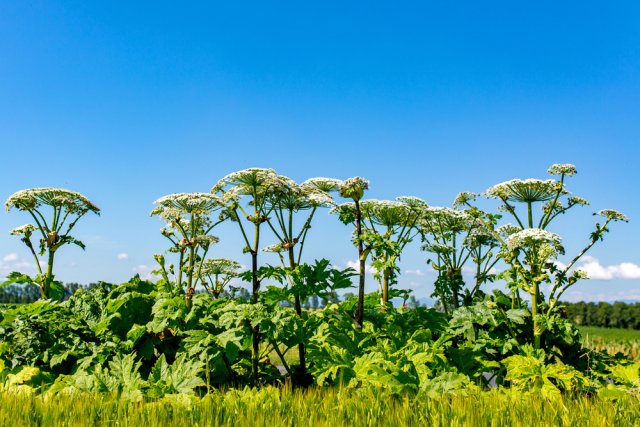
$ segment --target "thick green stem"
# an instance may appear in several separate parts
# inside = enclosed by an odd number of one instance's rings
[[[189,263],[187,271],[187,290],[185,295],[186,301],[187,310],[191,310],[191,302],[193,294],[192,285],[193,285],[194,263],[194,252],[195,250],[193,246],[190,246],[189,253]]]
[[[254,240],[253,248],[251,249],[252,267],[252,293],[251,300],[252,304],[257,304],[260,284],[258,277],[258,251],[260,236],[260,225],[258,216],[259,212],[257,206],[254,206]],[[259,373],[259,352],[260,336],[259,325],[256,325],[252,331],[252,371],[254,384],[257,385]]]
[[[41,290],[43,298],[50,298],[50,289],[51,283],[53,279],[53,267],[55,251],[50,249],[48,254],[47,271],[43,281],[43,286]]]
[[[356,234],[358,241],[359,267],[358,305],[357,308],[356,323],[358,328],[362,328],[363,323],[364,309],[365,274],[365,256],[363,244],[361,239],[362,231],[362,222],[360,205],[358,200],[355,200],[355,204],[356,210],[355,214],[356,216],[355,220],[356,224]]]
[[[534,345],[534,349],[539,349],[541,344],[541,334],[539,330],[539,325],[537,317],[538,311],[538,305],[539,285],[537,281],[534,281],[532,297],[532,311],[533,323]]]
[[[176,291],[178,291],[182,289],[182,267],[184,259],[184,250],[180,248],[180,253],[178,265],[178,269],[176,281]]]
[[[391,272],[389,268],[385,268],[383,272],[383,280],[382,287],[381,304],[383,309],[384,309],[389,301],[389,284],[390,280]]]
[[[306,375],[306,350],[304,342],[298,343],[299,357],[300,368],[302,375]],[[302,318],[301,298],[298,292],[294,296],[294,303],[295,311],[298,317]],[[289,260],[290,267],[292,271],[296,266],[294,255],[294,247],[290,246],[288,250]]]

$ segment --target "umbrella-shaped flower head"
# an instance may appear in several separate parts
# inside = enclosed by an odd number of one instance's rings
[[[501,199],[507,201],[511,201],[527,203],[542,202],[550,200],[554,198],[558,191],[560,183],[552,179],[544,180],[530,178],[525,180],[517,179],[504,182],[493,186],[486,190],[485,194],[489,197]],[[561,192],[566,193],[563,187]]]
[[[57,208],[62,208],[70,213],[79,214],[83,214],[89,211],[99,214],[100,209],[81,194],[70,190],[59,188],[34,188],[19,191],[10,196],[5,203],[7,211],[14,207],[17,209],[25,211],[36,209],[44,205],[51,206]]]

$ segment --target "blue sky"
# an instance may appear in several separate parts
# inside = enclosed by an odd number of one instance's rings
[[[206,5],[169,2],[33,2],[0,3],[0,141],[2,152],[0,199],[29,186],[59,186],[82,192],[102,208],[102,216],[84,219],[76,233],[87,245],[87,251],[66,247],[58,259],[57,276],[64,281],[121,281],[153,265],[151,255],[164,249],[159,220],[148,216],[155,198],[174,192],[206,191],[226,173],[251,166],[270,167],[299,181],[314,176],[346,177],[359,175],[371,180],[370,198],[418,195],[433,205],[449,205],[459,190],[479,191],[510,178],[545,177],[549,164],[571,162],[580,170],[568,188],[593,203],[557,224],[570,254],[582,247],[591,229],[594,209],[617,208],[631,217],[632,223],[615,225],[604,244],[592,251],[591,267],[600,278],[583,283],[569,297],[576,299],[640,299],[640,281],[633,266],[640,266],[638,178],[640,113],[640,6],[637,2],[541,2],[525,5],[508,2],[457,2],[452,6],[423,2],[324,2],[314,5],[295,2],[222,2]],[[355,259],[347,228],[325,212],[319,215],[309,241],[309,258],[323,256],[342,266]],[[26,249],[7,231],[28,221],[26,216],[13,212],[0,216],[0,275],[18,267],[29,272]],[[425,256],[414,244],[403,257],[402,268],[423,274],[404,274],[399,284],[413,288],[418,298],[430,294],[434,277],[425,266]],[[234,227],[222,226],[216,254],[243,260]]]

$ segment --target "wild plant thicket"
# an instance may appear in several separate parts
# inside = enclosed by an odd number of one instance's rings
[[[251,168],[225,176],[207,193],[172,194],[158,199],[151,214],[166,223],[160,232],[167,240],[167,250],[156,256],[158,281],[154,283],[136,278],[117,286],[103,283],[89,290],[80,290],[62,303],[62,284],[56,281],[53,268],[57,251],[67,244],[85,245],[71,234],[79,219],[89,213],[99,214],[99,208],[81,194],[62,189],[42,188],[18,191],[5,204],[30,216],[31,222],[10,232],[25,243],[39,272],[35,277],[13,272],[5,283],[37,283],[42,299],[0,312],[0,381],[5,392],[35,393],[50,396],[88,392],[112,392],[131,400],[211,394],[220,388],[283,383],[379,390],[398,395],[410,392],[433,397],[484,389],[495,384],[548,397],[576,391],[615,399],[638,395],[640,365],[622,355],[612,356],[582,348],[579,330],[562,315],[561,296],[587,275],[574,264],[605,236],[611,224],[628,219],[615,210],[601,210],[582,251],[563,264],[556,261],[564,252],[561,236],[549,230],[557,217],[588,202],[569,193],[565,181],[577,172],[572,164],[555,165],[548,170],[554,179],[516,179],[493,186],[481,194],[460,193],[451,207],[433,207],[417,197],[399,197],[393,201],[367,199],[368,181],[358,177],[347,179],[313,178],[299,184],[269,169]],[[359,270],[333,268],[327,259],[307,261],[302,250],[313,234],[314,214],[326,207],[353,230],[354,251],[358,252]],[[389,300],[409,293],[398,288],[398,259],[411,241],[419,241],[437,275],[434,294],[439,308],[395,308]],[[235,227],[252,264],[245,272],[236,260],[208,257],[210,248],[219,242],[213,233],[222,223]],[[226,298],[225,287],[238,278],[249,284],[250,298]],[[365,295],[365,263],[372,265],[380,291]],[[333,302],[321,311],[304,310],[301,304],[313,295]],[[497,201],[497,210],[489,213],[475,206],[479,196]],[[276,252],[281,265],[262,264],[261,251]],[[339,303],[335,293],[355,286],[358,295]],[[506,284],[503,290],[486,291],[487,284],[499,280]],[[475,271],[472,280],[464,281],[463,268]],[[503,272],[494,274],[499,261]]]

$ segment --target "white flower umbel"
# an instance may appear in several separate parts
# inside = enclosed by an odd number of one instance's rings
[[[520,232],[518,231],[522,231],[522,228],[511,223],[507,223],[497,228],[496,231],[498,235],[505,239],[514,234]]]
[[[225,286],[234,278],[239,276],[242,266],[237,262],[233,260],[222,258],[206,259],[199,268],[199,275],[203,285],[208,292],[215,298],[219,297],[224,290]]]
[[[469,230],[474,224],[474,218],[470,215],[467,212],[447,207],[432,206],[425,209],[423,218],[421,222],[422,227],[428,232],[434,234],[440,234],[445,233],[448,231],[459,232],[465,230]]]
[[[34,188],[19,191],[10,196],[5,203],[8,212],[13,206],[17,209],[25,211],[33,210],[45,205],[63,209],[71,213],[84,213],[90,211],[98,214],[100,209],[80,193],[61,188]]]
[[[208,193],[177,193],[164,196],[156,200],[154,203],[167,209],[176,209],[188,214],[202,215],[206,215],[210,213],[216,208],[220,208],[220,199],[215,195]]]
[[[33,231],[37,230],[38,228],[33,226],[32,224],[26,224],[19,227],[17,227],[10,231],[10,235],[14,235],[18,236],[22,235],[28,238],[32,235]]]
[[[252,195],[257,192],[264,192],[280,186],[284,184],[284,180],[281,180],[278,174],[273,169],[267,168],[250,168],[231,173],[219,180],[212,189],[210,193],[219,193],[227,190],[227,187],[236,187],[239,195]]]
[[[507,242],[508,249],[512,251],[525,248],[529,248],[538,246],[542,244],[547,244],[555,248],[561,248],[561,238],[557,234],[544,230],[536,228],[528,228],[511,235],[508,237]]]
[[[476,200],[477,195],[476,193],[468,192],[460,192],[456,197],[453,203],[453,206],[457,208],[463,206],[467,205],[472,201]]]
[[[519,179],[515,179],[495,185],[486,190],[485,194],[489,197],[504,200],[528,203],[540,202],[553,199],[557,193],[559,188],[562,184],[553,179],[543,180],[530,178],[525,180]]]
[[[629,218],[627,216],[620,212],[616,210],[610,209],[605,209],[597,212],[597,215],[600,216],[604,217],[608,220],[613,221],[618,221],[629,222]]]
[[[278,253],[286,252],[288,249],[284,247],[285,246],[281,243],[276,243],[278,244],[273,244],[266,247],[262,249],[263,252]]]
[[[431,243],[422,245],[421,249],[425,251],[434,253],[442,255],[446,255],[454,253],[456,250],[452,247],[444,244],[438,243]]]
[[[552,175],[562,175],[571,176],[576,175],[577,171],[576,167],[572,164],[565,163],[567,164],[554,164],[548,169],[548,173]]]
[[[466,245],[467,245],[473,248],[481,246],[498,245],[498,241],[494,233],[493,233],[482,225],[478,224],[478,225],[470,230],[464,241]]]
[[[401,196],[396,198],[397,201],[406,205],[413,209],[424,209],[428,208],[428,204],[422,199],[414,196]]]
[[[341,180],[332,178],[320,177],[314,177],[316,178],[311,178],[305,181],[300,185],[303,187],[308,187],[313,188],[320,191],[328,193],[337,191],[344,182]]]

